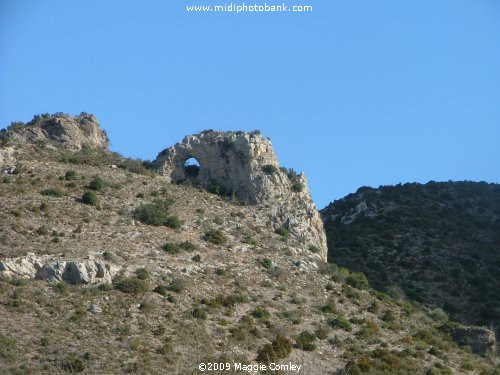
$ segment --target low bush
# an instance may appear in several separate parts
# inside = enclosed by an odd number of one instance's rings
[[[77,175],[75,171],[74,170],[70,170],[66,172],[64,176],[64,180],[69,181],[75,180],[77,179]]]
[[[177,293],[181,293],[185,288],[185,284],[183,280],[181,279],[175,278],[177,279],[173,279],[167,288],[169,290]]]
[[[81,198],[82,203],[89,205],[95,206],[98,205],[99,201],[97,195],[92,191],[88,191],[84,193]]]
[[[153,291],[165,297],[166,297],[168,293],[167,294],[167,289],[166,287],[162,285],[158,285]]]
[[[264,319],[264,320],[269,318],[271,314],[265,309],[260,307],[258,307],[252,312],[252,316],[259,319]]]
[[[207,241],[213,244],[218,245],[224,245],[227,241],[227,239],[225,235],[221,230],[217,229],[215,230],[209,230],[205,233],[204,238]]]
[[[351,273],[351,274],[347,276],[346,281],[348,284],[358,289],[364,290],[369,289],[369,283],[367,278],[364,273]]]
[[[271,268],[273,264],[272,260],[268,258],[265,258],[260,261],[260,262],[263,267],[267,269],[269,269]]]
[[[173,220],[169,214],[169,209],[173,202],[172,200],[166,199],[164,200],[159,200],[152,203],[148,203],[140,206],[135,209],[133,214],[134,218],[145,224],[156,226],[169,225],[167,226],[179,224],[177,218]]]
[[[149,272],[144,268],[140,268],[135,271],[135,273],[137,278],[141,280],[147,280],[149,277]]]
[[[277,173],[278,171],[277,167],[271,164],[267,164],[262,167],[263,172],[268,175],[271,175]]]
[[[140,279],[136,277],[132,277],[128,278],[124,278],[117,281],[114,287],[122,292],[130,294],[143,293],[148,291],[148,285],[145,281]]]
[[[283,237],[289,237],[290,232],[289,231],[287,228],[283,227],[280,227],[275,230],[275,233]]]
[[[278,333],[274,339],[271,344],[267,344],[262,348],[260,350],[257,357],[257,361],[267,363],[272,362],[276,360],[281,359],[288,357],[292,349],[291,342],[285,335]]]
[[[194,318],[199,319],[206,320],[207,318],[207,314],[205,310],[203,308],[199,307],[195,307],[191,310],[191,314]]]
[[[96,191],[102,191],[107,187],[107,183],[101,178],[98,176],[97,176],[93,178],[89,184],[89,188]]]
[[[343,329],[348,332],[351,332],[352,330],[352,326],[350,322],[346,319],[342,317],[337,317],[330,319],[328,322],[330,325],[331,326],[335,328],[339,328]]]
[[[57,187],[53,188],[51,188],[43,190],[41,193],[42,195],[56,197],[60,197],[64,196],[64,191],[61,189]]]
[[[313,333],[312,333],[308,331],[302,331],[300,334],[295,337],[297,347],[305,351],[312,351],[316,349],[316,343],[315,345],[316,337]]]

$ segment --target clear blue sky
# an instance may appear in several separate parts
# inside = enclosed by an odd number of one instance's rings
[[[306,173],[314,199],[320,208],[364,185],[375,186],[402,182],[459,179],[500,182],[500,0],[294,0],[287,5],[313,5],[313,13],[188,13],[185,8],[188,4],[223,5],[231,1],[203,0],[134,1],[120,0],[0,0],[0,128],[15,120],[28,121],[34,114],[59,111],[74,114],[84,111],[94,113],[111,137],[113,150],[129,156],[151,159],[162,149],[182,139],[184,135],[209,128],[250,130],[259,129],[272,140],[281,164]]]

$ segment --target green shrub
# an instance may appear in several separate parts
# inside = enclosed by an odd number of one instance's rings
[[[77,179],[77,175],[75,171],[74,170],[70,170],[65,173],[64,178],[66,181],[70,181],[75,180]]]
[[[43,190],[41,193],[42,195],[56,197],[60,197],[64,196],[64,191],[57,187],[53,188],[51,188]]]
[[[343,317],[336,317],[331,319],[327,322],[333,327],[336,328],[340,328],[346,330],[344,331],[351,332],[352,330],[352,326],[350,322],[346,319]]]
[[[285,335],[278,333],[274,339],[271,344],[266,344],[259,352],[257,357],[257,361],[267,363],[272,362],[276,360],[281,359],[288,357],[292,349],[291,342]]]
[[[174,243],[168,243],[162,248],[166,251],[165,252],[172,254],[177,254],[181,252],[181,249],[179,245]]]
[[[199,319],[206,320],[207,318],[207,314],[205,310],[199,307],[196,307],[191,310],[191,314],[194,318]]]
[[[95,206],[98,205],[99,201],[97,195],[92,191],[88,191],[84,193],[81,198],[82,203],[89,205]]]
[[[115,287],[122,292],[125,293],[133,294],[147,292],[149,288],[147,283],[143,280],[139,279],[136,277],[127,278],[121,279],[116,283]]]
[[[265,309],[260,307],[258,307],[252,312],[252,316],[259,319],[267,319],[270,317],[270,313]]]
[[[165,226],[175,229],[179,229],[182,225],[182,222],[177,215],[172,215],[167,217],[164,223]]]
[[[192,251],[196,250],[196,246],[192,243],[189,241],[185,241],[179,244],[179,248],[185,251],[192,252]]]
[[[369,283],[367,278],[364,273],[351,273],[351,274],[347,276],[346,281],[348,284],[358,289],[365,290],[369,288]]]
[[[437,308],[430,311],[429,314],[433,319],[440,322],[444,322],[448,321],[448,316],[441,308]]]
[[[48,228],[46,226],[43,226],[39,227],[36,231],[37,234],[40,235],[48,235]]]
[[[282,226],[282,227],[277,228],[275,231],[275,233],[285,238],[288,237],[289,237],[290,233],[288,229]]]
[[[314,253],[318,253],[320,252],[320,248],[319,247],[314,245],[311,245],[308,247],[309,251],[310,251]]]
[[[298,182],[294,182],[291,187],[292,191],[296,192],[300,192],[304,190],[304,185],[302,183]]]
[[[263,267],[267,269],[271,268],[273,263],[271,259],[267,258],[265,258],[260,261],[260,262]]]
[[[290,354],[292,349],[291,342],[285,335],[278,333],[272,343],[272,346],[276,355],[276,358],[279,359],[285,358]]]
[[[201,260],[201,256],[198,254],[194,256],[193,255],[192,260],[196,262],[200,262]]]
[[[168,286],[167,289],[171,291],[173,291],[177,293],[181,293],[185,288],[185,284],[183,280],[178,278],[174,278]]]
[[[209,242],[216,245],[224,245],[227,241],[227,239],[225,235],[221,230],[217,229],[213,230],[213,229],[207,231],[204,236],[204,239]]]
[[[278,171],[277,167],[271,164],[267,164],[262,167],[263,172],[266,174],[271,175],[277,173]]]
[[[316,349],[316,346],[314,342],[316,341],[316,336],[312,333],[308,331],[302,331],[300,334],[295,337],[297,347],[305,351],[312,351]]]
[[[160,226],[170,224],[175,224],[175,220],[169,219],[169,209],[173,202],[172,200],[167,199],[165,200],[159,200],[152,203],[148,203],[140,206],[135,209],[133,214],[134,218],[145,224],[156,226]]]
[[[141,280],[147,280],[149,277],[149,272],[144,268],[140,268],[135,271],[135,273],[137,278]]]
[[[328,327],[324,326],[320,326],[315,330],[315,334],[318,339],[323,340],[327,339],[330,329]]]
[[[59,293],[64,294],[67,292],[68,288],[68,284],[66,282],[62,281],[58,283],[57,282],[56,287]]]
[[[97,176],[93,178],[89,184],[89,188],[96,191],[103,191],[107,186],[106,182],[101,178],[98,176]]]
[[[325,305],[320,308],[321,311],[325,313],[335,313],[336,311],[336,307],[335,300],[332,298],[328,299],[328,300]]]
[[[70,373],[74,373],[83,372],[87,367],[87,366],[83,359],[77,357],[77,355],[73,353],[73,354],[68,357],[70,358],[68,358],[62,362],[61,366],[63,370]]]
[[[167,289],[166,287],[162,285],[158,285],[153,291],[165,297],[167,296]]]

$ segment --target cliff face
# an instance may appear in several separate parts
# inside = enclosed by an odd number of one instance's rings
[[[321,258],[326,260],[326,240],[321,219],[307,188],[307,180],[303,174],[297,175],[294,171],[280,168],[270,140],[259,133],[205,131],[201,133],[185,137],[183,141],[161,152],[153,164],[161,173],[177,183],[186,182],[223,195],[232,196],[245,203],[269,206],[268,219],[277,231],[282,227],[301,240],[306,247],[318,253]],[[191,159],[196,159],[199,165],[185,165]]]
[[[95,116],[83,113],[75,117],[59,113],[60,114],[35,116],[33,120],[26,124],[19,123],[7,130],[3,130],[0,134],[0,144],[11,144],[42,143],[70,150],[93,149],[107,149],[109,145],[108,139],[106,134],[101,128]]]

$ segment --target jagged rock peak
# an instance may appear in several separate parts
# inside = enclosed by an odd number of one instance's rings
[[[106,132],[102,130],[95,116],[83,112],[77,116],[73,116],[61,113],[37,115],[28,123],[16,122],[12,123],[7,129],[2,129],[0,133],[0,145],[5,146],[11,144],[26,144],[45,143],[53,146],[71,150],[92,149],[107,149],[109,145],[109,141]]]
[[[293,170],[280,167],[270,139],[261,135],[259,131],[248,132],[232,131],[227,132],[208,130],[197,134],[186,136],[182,141],[160,152],[153,164],[161,173],[177,183],[185,182],[201,187],[218,194],[232,196],[247,204],[267,204],[269,208],[269,218],[275,229],[284,227],[293,235],[299,238],[322,258],[326,260],[326,240],[321,219],[307,187],[307,180],[304,174],[298,174]]]

